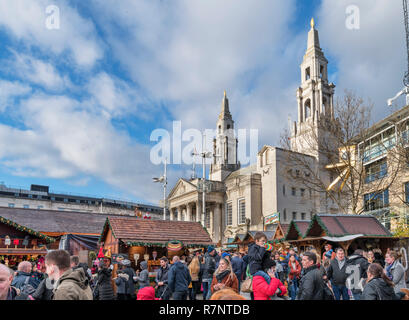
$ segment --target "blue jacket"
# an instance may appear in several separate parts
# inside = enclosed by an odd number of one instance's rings
[[[231,259],[231,261],[232,269],[239,281],[242,279],[242,275],[245,271],[246,269],[246,265],[242,258],[236,256]]]
[[[16,276],[14,278],[11,285],[16,288],[21,289],[25,284],[26,278],[29,277],[30,279],[27,283],[34,287],[32,288],[36,288],[38,287],[38,283],[35,280],[31,273],[21,272],[23,271],[18,271]]]
[[[179,262],[174,263],[170,268],[168,274],[168,285],[171,291],[174,292],[183,292],[188,291],[188,287],[191,281],[191,277],[188,269],[184,264],[179,261]]]

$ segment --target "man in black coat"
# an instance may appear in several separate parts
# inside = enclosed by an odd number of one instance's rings
[[[331,283],[333,289],[334,295],[336,300],[340,300],[342,295],[342,300],[349,300],[348,290],[346,286],[346,282],[348,275],[346,272],[347,264],[347,260],[345,256],[344,250],[341,248],[337,248],[336,255],[335,259],[331,260],[330,265],[327,271],[327,276]]]
[[[304,274],[302,278],[300,279],[299,288],[297,296],[297,300],[324,300],[324,293],[322,276],[322,272],[318,268],[316,264],[317,257],[315,253],[309,252],[305,252],[302,258],[302,263]]]
[[[351,290],[354,298],[354,300],[360,300],[367,275],[367,269],[370,264],[367,259],[363,255],[363,250],[357,249],[347,260],[346,274],[348,275],[346,282],[347,287]]]
[[[161,266],[157,273],[155,281],[158,287],[158,296],[164,300],[169,300],[171,295],[171,291],[169,287],[168,286],[168,277],[169,267],[168,260],[165,256],[160,259],[160,264]]]

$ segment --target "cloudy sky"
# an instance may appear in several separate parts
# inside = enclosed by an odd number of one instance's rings
[[[283,0],[96,0],[80,1],[20,0],[0,0],[0,180],[9,186],[29,187],[30,183],[50,185],[52,190],[156,203],[162,196],[161,186],[151,183],[151,178],[160,174],[163,167],[150,162],[150,150],[157,143],[149,141],[152,131],[159,128],[172,129],[172,121],[181,121],[182,130],[214,128],[225,89],[230,101],[230,110],[238,128],[259,130],[259,147],[265,144],[278,145],[280,135],[287,125],[289,116],[296,121],[296,102],[295,93],[300,81],[299,66],[306,48],[307,34],[311,17],[315,18],[322,48],[329,62],[329,80],[335,83],[337,95],[342,95],[345,89],[351,89],[364,98],[370,98],[375,105],[374,120],[379,120],[403,104],[403,97],[393,109],[386,107],[386,100],[401,90],[406,61],[402,5],[400,0],[356,0],[355,4],[359,10],[359,30],[346,28],[349,0],[317,0],[311,1]],[[189,177],[191,168],[187,165],[172,165],[170,169],[170,186],[180,177]],[[52,4],[59,8],[59,28],[54,30],[57,21],[49,19],[57,13],[45,10]]]

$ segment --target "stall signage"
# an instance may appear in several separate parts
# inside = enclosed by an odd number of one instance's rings
[[[276,212],[264,218],[264,224],[267,225],[271,224],[275,224],[279,222],[279,212]]]

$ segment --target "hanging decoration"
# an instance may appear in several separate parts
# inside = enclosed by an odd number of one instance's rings
[[[181,241],[177,240],[172,240],[168,242],[166,246],[169,251],[180,251],[183,247],[183,243]]]

